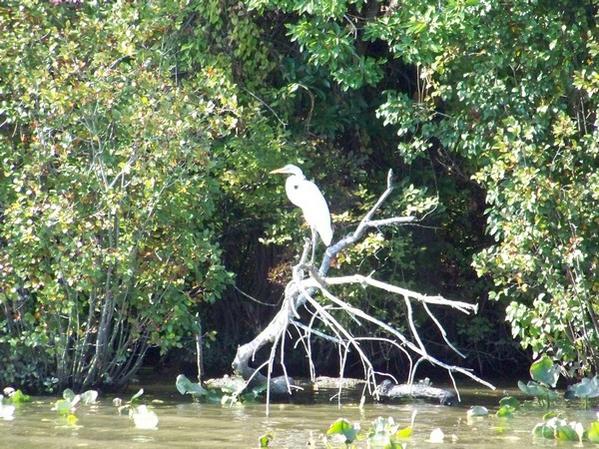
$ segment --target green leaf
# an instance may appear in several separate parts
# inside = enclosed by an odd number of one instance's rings
[[[395,437],[398,439],[408,439],[412,436],[413,432],[413,430],[412,426],[408,426],[399,430],[395,433]]]
[[[510,405],[505,404],[501,406],[496,413],[497,418],[498,417],[507,418],[512,417],[516,409]]]
[[[530,374],[532,379],[536,381],[552,387],[555,387],[559,378],[559,366],[555,365],[551,359],[545,354],[542,358],[536,361],[531,365],[530,370]]]
[[[544,423],[540,423],[534,426],[532,433],[536,437],[549,439],[553,439],[555,434],[554,433],[554,429],[546,424]]]
[[[595,421],[590,424],[590,426],[587,431],[587,436],[589,440],[590,441],[594,443],[599,443],[599,421]]]
[[[136,402],[144,393],[144,391],[142,387],[139,391],[132,396],[129,402],[132,404]]]
[[[500,399],[499,404],[501,406],[508,405],[515,409],[516,410],[520,408],[520,404],[517,398],[511,396],[507,396]]]
[[[24,394],[20,389],[16,389],[10,396],[10,399],[13,404],[19,404],[25,402],[27,402],[31,400],[31,396]]]
[[[75,426],[78,421],[78,420],[77,416],[71,413],[70,413],[66,415],[67,424],[70,426]]]
[[[71,402],[65,399],[56,400],[53,410],[55,410],[61,415],[66,416],[70,414],[71,406]]]
[[[569,394],[574,396],[578,398],[592,398],[599,397],[599,378],[596,374],[593,378],[584,378],[578,383],[569,386],[567,390],[567,395]]]
[[[555,434],[556,438],[561,441],[578,441],[579,439],[578,435],[576,431],[569,423],[565,425],[557,426]]]
[[[68,401],[71,402],[72,402],[76,395],[73,390],[72,390],[68,388],[63,391],[63,398]]]
[[[331,424],[326,433],[328,435],[343,435],[347,444],[352,443],[355,439],[358,432],[352,423],[347,420],[343,418],[340,418]]]
[[[194,383],[189,380],[185,375],[178,375],[176,379],[176,387],[180,394],[189,394],[195,397],[202,396],[202,397],[207,395],[207,390],[202,387],[199,383]]]
[[[534,381],[530,381],[525,385],[522,381],[518,381],[518,385],[519,389],[530,396],[536,397],[542,400],[546,400],[553,401],[557,399],[558,395],[555,391],[551,390],[546,386],[538,383]]]
[[[268,433],[259,437],[259,447],[262,448],[267,448],[272,440],[273,440],[273,438],[272,434]]]

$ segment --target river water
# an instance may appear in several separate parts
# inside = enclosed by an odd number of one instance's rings
[[[112,403],[112,397],[100,397],[97,405],[79,407],[77,425],[70,426],[51,409],[56,398],[35,397],[32,402],[19,405],[12,421],[0,421],[0,448],[28,449],[33,448],[55,449],[78,448],[175,448],[246,449],[258,447],[258,437],[269,432],[274,438],[269,447],[277,449],[326,448],[323,438],[329,425],[341,416],[366,428],[378,416],[391,417],[403,427],[409,425],[413,411],[417,410],[413,436],[408,443],[408,448],[422,448],[447,447],[469,449],[548,447],[557,446],[555,441],[532,438],[531,430],[546,411],[537,407],[527,407],[508,419],[498,418],[493,415],[500,397],[513,391],[493,391],[471,388],[462,388],[463,401],[459,406],[449,407],[421,402],[397,404],[366,404],[362,409],[349,397],[340,410],[336,402],[327,400],[335,391],[322,390],[318,392],[317,404],[272,404],[270,416],[266,418],[264,403],[232,407],[210,404],[196,404],[187,396],[159,393],[153,396],[150,391],[141,398],[159,417],[158,430],[137,430],[125,412],[120,416]],[[569,420],[581,421],[586,425],[596,418],[594,411],[562,405],[557,406]],[[486,405],[492,414],[483,418],[467,419],[466,412],[471,405]],[[432,430],[439,427],[445,435],[444,444],[435,444],[427,441]],[[599,447],[588,442],[583,443],[559,442],[559,448],[582,447]],[[356,447],[367,447],[364,441]]]

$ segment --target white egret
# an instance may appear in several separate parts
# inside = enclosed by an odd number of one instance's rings
[[[288,164],[283,167],[269,172],[272,174],[286,174],[290,175],[286,180],[285,187],[287,196],[291,202],[302,210],[305,219],[312,229],[313,237],[313,241],[315,244],[315,237],[314,232],[316,231],[326,246],[329,246],[332,240],[333,232],[331,225],[331,219],[329,209],[326,201],[319,189],[314,183],[306,179],[301,169],[293,164]]]

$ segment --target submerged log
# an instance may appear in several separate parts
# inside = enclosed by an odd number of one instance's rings
[[[418,398],[428,400],[437,400],[440,404],[449,406],[454,405],[458,402],[457,394],[452,391],[431,386],[430,381],[426,379],[417,383],[409,384],[398,384],[394,383],[389,380],[385,380],[378,386],[377,391],[380,396],[387,399]]]

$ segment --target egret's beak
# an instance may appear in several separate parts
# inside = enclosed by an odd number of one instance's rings
[[[270,171],[269,174],[286,174],[288,173],[284,167],[282,168],[280,168]]]

